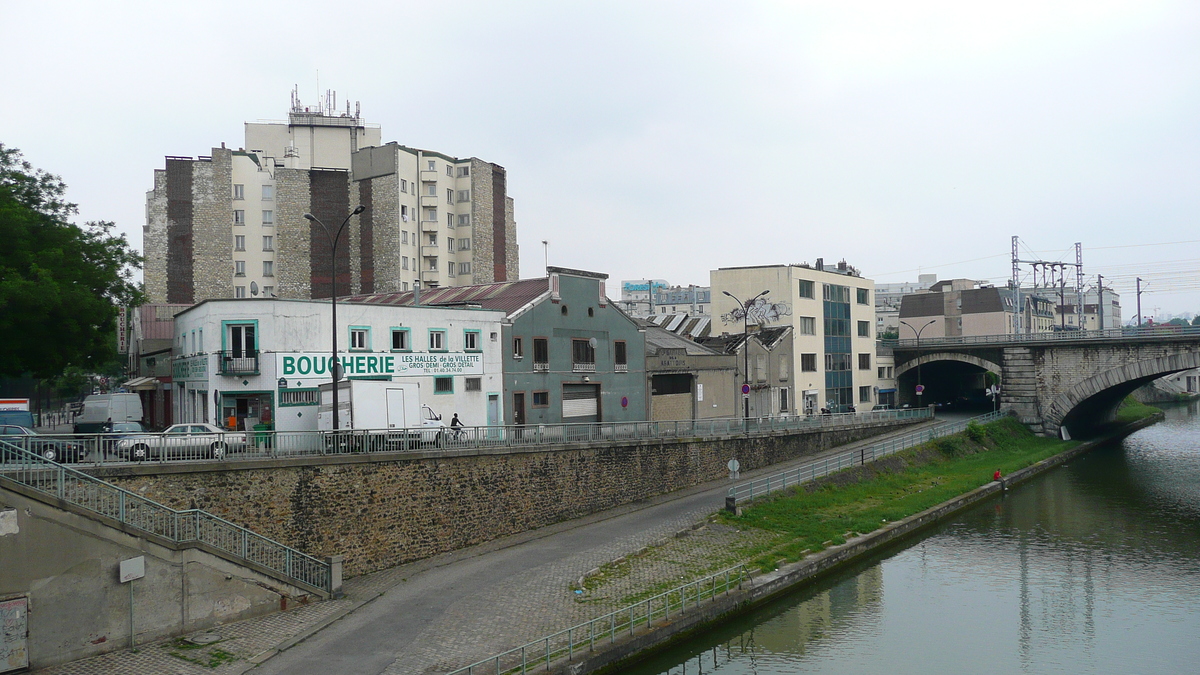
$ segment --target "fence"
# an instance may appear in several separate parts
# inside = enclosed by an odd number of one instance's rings
[[[1168,324],[1149,325],[1099,330],[1077,330],[989,335],[930,337],[919,339],[882,340],[885,346],[895,348],[914,348],[922,346],[1001,344],[1024,343],[1053,343],[1083,341],[1130,340],[1158,340],[1176,338],[1200,338],[1200,326],[1179,326]]]
[[[985,423],[1010,415],[1008,411],[998,411],[961,421],[942,424],[935,427],[892,438],[884,442],[842,453],[792,469],[736,485],[729,489],[726,499],[726,508],[732,510],[739,504],[778,490],[782,490],[850,467],[859,465],[938,438],[963,431],[970,422]]]
[[[637,628],[644,625],[648,630],[656,619],[665,620],[728,592],[750,578],[749,571],[744,565],[738,565],[680,586],[583,623],[452,671],[449,675],[473,675],[485,673],[492,675],[526,673],[539,667],[549,670],[551,662],[565,657],[571,661],[577,653],[594,651],[597,642],[613,644],[620,635],[634,635]]]
[[[757,418],[727,418],[683,421],[465,427],[425,427],[402,429],[348,429],[336,431],[273,431],[219,432],[204,428],[176,433],[103,434],[9,437],[5,439],[37,454],[57,450],[46,459],[101,465],[144,460],[156,461],[195,460],[246,461],[259,459],[299,457],[361,452],[464,452],[488,448],[523,448],[574,443],[610,443],[616,441],[666,440],[685,438],[710,438],[840,428],[863,424],[932,418],[930,409],[918,408],[828,415]]]
[[[137,529],[179,544],[201,543],[239,562],[248,562],[270,571],[281,578],[333,593],[331,565],[202,510],[176,510],[73,469],[47,460],[6,441],[0,441],[0,455],[4,456],[0,468],[0,485],[10,481]]]

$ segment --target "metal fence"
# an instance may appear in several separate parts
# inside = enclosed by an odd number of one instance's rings
[[[884,346],[895,348],[906,348],[964,345],[979,345],[1025,343],[1054,343],[1084,341],[1106,341],[1157,340],[1176,338],[1200,338],[1200,326],[1179,326],[1167,324],[1132,326],[1114,329],[1094,330],[1077,330],[989,335],[930,337],[919,339],[902,339],[881,341]]]
[[[336,431],[261,431],[184,434],[59,434],[4,438],[13,443],[38,454],[57,445],[55,461],[78,462],[94,466],[141,461],[161,462],[215,460],[226,462],[353,453],[396,452],[426,452],[467,453],[474,450],[547,446],[571,443],[714,438],[836,428],[873,423],[932,418],[929,408],[917,408],[828,415],[645,422],[465,427],[425,427],[402,429],[347,429]]]
[[[619,636],[634,635],[639,626],[649,629],[655,620],[666,620],[706,601],[710,601],[738,587],[750,577],[750,570],[744,565],[738,565],[674,588],[623,608],[453,671],[447,675],[506,674],[527,673],[538,668],[549,670],[551,663],[562,658],[573,659],[577,653],[594,651],[597,644],[614,643]]]
[[[181,544],[202,543],[237,561],[249,562],[271,571],[281,578],[331,592],[330,564],[199,509],[176,510],[148,499],[66,466],[49,461],[3,439],[0,443],[0,453],[4,460],[0,467],[0,485],[10,481],[137,529]]]
[[[739,504],[775,491],[781,490],[828,475],[849,467],[861,465],[874,460],[921,444],[937,438],[961,432],[971,423],[987,423],[1009,415],[1009,411],[997,411],[962,421],[943,424],[927,429],[895,437],[886,441],[835,455],[785,471],[735,485],[728,490],[725,507],[732,508]]]

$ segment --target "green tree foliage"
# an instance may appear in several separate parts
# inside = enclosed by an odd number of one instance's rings
[[[1185,326],[1189,325],[1189,322],[1187,320],[1180,318],[1174,318],[1168,321],[1168,325]]]
[[[115,331],[118,306],[139,304],[142,294],[132,280],[133,270],[140,266],[141,257],[131,249],[124,235],[114,234],[112,222],[90,222],[81,227],[69,222],[78,209],[64,199],[66,187],[59,177],[32,167],[16,149],[0,145],[0,302],[0,377],[28,374],[41,378],[58,377],[71,365],[92,373],[103,369],[116,358]]]
[[[1200,326],[1200,313],[1198,313],[1193,319],[1191,323],[1192,326]]]

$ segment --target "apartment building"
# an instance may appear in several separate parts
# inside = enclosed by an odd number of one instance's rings
[[[1055,301],[1026,289],[1017,294],[1010,288],[999,288],[991,286],[976,287],[978,282],[966,279],[937,281],[928,291],[905,295],[901,303],[899,338],[904,339],[980,335],[992,335],[1052,331],[1056,326]]]
[[[303,106],[294,93],[287,121],[246,123],[244,148],[213,148],[210,155],[197,157],[167,156],[164,168],[155,170],[153,190],[148,191],[144,232],[145,288],[149,302],[190,304],[214,298],[269,297],[304,299],[330,297],[335,279],[339,295],[404,291],[416,286],[448,286],[518,279],[519,272],[513,202],[507,195],[507,176],[504,167],[475,158],[459,158],[391,143],[381,146],[381,128],[364,122],[358,110],[339,112],[327,96],[317,108]],[[350,218],[333,257],[325,225],[334,232],[358,206],[362,212]]]
[[[821,258],[813,265],[779,265],[722,268],[710,272],[713,321],[712,335],[742,333],[746,323],[751,331],[791,325],[794,357],[794,395],[789,398],[788,414],[812,414],[824,407],[836,411],[872,409],[878,402],[875,362],[875,331],[874,283],[844,261],[827,267]]]

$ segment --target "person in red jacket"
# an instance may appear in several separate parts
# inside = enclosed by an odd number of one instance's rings
[[[1001,472],[998,468],[994,473],[993,476],[993,480],[996,481],[1000,481],[1001,479]]]

